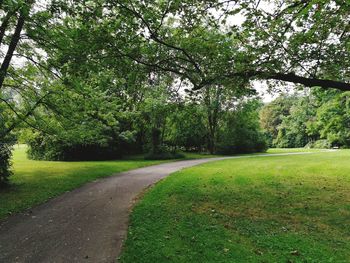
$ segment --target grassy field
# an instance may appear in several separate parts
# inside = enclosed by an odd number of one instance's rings
[[[142,200],[135,207],[131,217],[131,223],[121,260],[123,263],[199,262],[350,262],[350,150],[340,150],[335,152],[317,153],[305,155],[262,157],[228,160],[210,163],[180,171],[162,181],[146,193]],[[271,152],[281,152],[279,149]]]
[[[298,148],[271,148],[266,152],[270,154],[281,153],[286,153],[303,152],[321,152],[330,151],[326,149],[316,149]]]

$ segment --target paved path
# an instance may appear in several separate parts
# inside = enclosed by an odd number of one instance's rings
[[[75,262],[114,262],[120,252],[123,240],[127,234],[128,217],[132,200],[146,187],[158,181],[168,175],[178,170],[207,162],[231,158],[247,158],[263,156],[275,156],[305,154],[309,153],[283,153],[281,154],[269,154],[214,158],[180,161],[146,167],[126,172],[87,184],[82,187],[62,195],[32,209],[30,213],[17,214],[0,223],[0,263],[7,263],[21,262],[46,263],[62,262],[66,263]]]

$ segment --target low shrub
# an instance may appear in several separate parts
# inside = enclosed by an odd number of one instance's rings
[[[333,146],[332,145],[329,141],[325,139],[322,139],[320,140],[313,141],[309,142],[306,146],[305,144],[305,148],[309,148],[322,149],[329,149]]]
[[[268,144],[263,135],[257,132],[253,131],[252,133],[247,132],[238,136],[227,137],[223,139],[225,139],[218,143],[216,153],[225,155],[245,153],[264,152],[268,149]]]
[[[169,147],[165,145],[163,145],[159,147],[158,146],[157,151],[152,150],[147,154],[145,155],[144,159],[147,160],[159,160],[176,159],[180,159],[185,157],[185,155],[181,153],[177,152],[173,150]]]
[[[177,159],[181,159],[185,157],[185,155],[181,153],[175,152],[177,153],[149,153],[145,155],[144,159],[147,160],[160,160]]]
[[[86,143],[68,142],[61,140],[54,136],[44,136],[40,134],[36,134],[27,140],[28,147],[28,158],[36,160],[43,160],[66,161],[79,161],[102,160],[107,160],[116,159],[121,157],[121,152],[117,145],[110,144],[94,143],[90,142]]]

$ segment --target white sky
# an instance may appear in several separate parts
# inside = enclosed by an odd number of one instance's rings
[[[265,103],[270,102],[280,95],[276,92],[273,95],[272,93],[268,91],[268,88],[266,84],[262,81],[253,81],[253,86],[257,91],[259,95]]]

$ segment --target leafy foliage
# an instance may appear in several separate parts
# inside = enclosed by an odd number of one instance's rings
[[[12,141],[6,141],[6,139],[2,138],[0,145],[0,188],[5,186],[8,184],[9,178],[12,174],[12,172],[10,169],[11,165],[11,161],[10,161],[12,154]]]
[[[349,92],[326,91],[321,89],[315,89],[305,96],[294,96],[292,101],[287,97],[282,96],[264,107],[260,113],[262,126],[272,139],[272,145],[278,147],[303,147],[320,148],[343,147],[347,148],[350,147],[349,120]],[[284,111],[280,110],[284,107]]]
[[[224,118],[225,120],[219,132],[218,147],[217,153],[227,154],[240,153],[263,152],[267,150],[267,143],[263,132],[260,130],[258,110],[261,106],[260,101],[256,100],[251,100],[253,101],[243,102],[236,106],[236,110],[227,112]]]
[[[15,140],[14,135],[12,134],[7,133],[7,129],[9,128],[9,119],[11,115],[11,111],[7,109],[3,103],[0,103],[0,188],[1,188],[7,185],[9,181],[9,178],[12,174],[11,167],[12,145],[14,144]]]
[[[260,112],[260,122],[261,126],[267,134],[269,141],[270,146],[276,146],[276,139],[279,133],[279,128],[284,118],[290,114],[290,110],[296,98],[283,94],[277,98],[263,107]]]
[[[177,109],[170,116],[168,122],[169,122],[169,126],[166,138],[167,143],[171,145],[183,148],[187,151],[197,151],[199,152],[204,151],[207,140],[207,131],[205,123],[205,112],[202,106],[192,102],[193,103],[185,103],[178,105]]]

